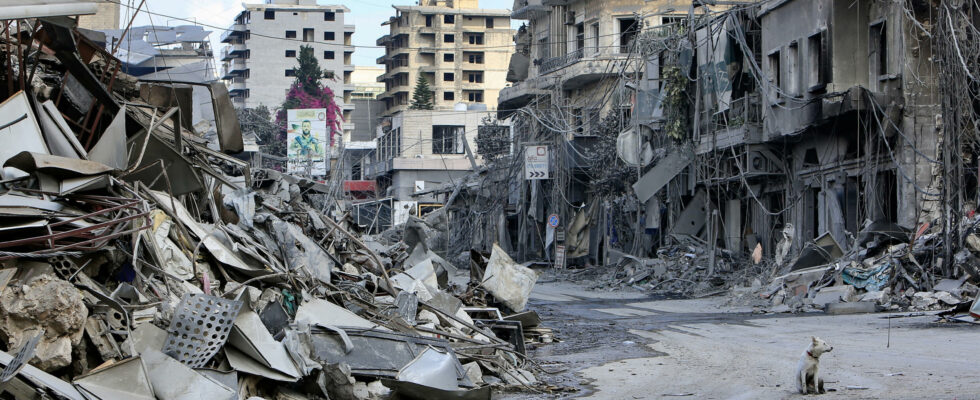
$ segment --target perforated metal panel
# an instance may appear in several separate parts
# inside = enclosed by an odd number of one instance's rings
[[[168,330],[169,334],[163,350],[164,353],[180,361],[191,368],[201,368],[217,353],[227,340],[229,332],[242,305],[242,301],[236,301],[200,294],[187,294],[182,299],[175,313]]]
[[[45,329],[41,329],[40,332],[30,339],[19,349],[14,358],[3,370],[0,374],[0,382],[7,382],[11,379],[26,365],[28,360],[33,357],[38,343],[45,333]]]

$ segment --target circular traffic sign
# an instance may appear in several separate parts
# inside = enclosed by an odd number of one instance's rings
[[[551,214],[548,219],[548,224],[553,228],[554,228],[558,227],[559,223],[559,216],[556,214]]]

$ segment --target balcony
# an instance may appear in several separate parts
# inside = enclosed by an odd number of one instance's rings
[[[391,36],[390,34],[387,34],[380,37],[376,40],[376,45],[379,46],[383,46],[390,41],[392,37]]]
[[[246,84],[246,79],[242,77],[235,77],[230,80],[227,85],[228,87],[229,93],[239,92],[243,92],[247,89]]]
[[[537,96],[547,95],[551,92],[541,87],[542,79],[530,78],[521,82],[513,83],[512,86],[502,88],[498,95],[498,119],[503,119],[507,117],[516,110],[526,105]]]
[[[381,56],[376,59],[376,64],[383,64],[390,58],[389,55],[386,54]]]
[[[221,54],[222,56],[221,61],[229,61],[237,57],[240,57],[246,50],[245,44],[231,44],[233,45],[228,45],[223,48]]]
[[[355,47],[352,45],[346,44],[348,45],[344,45],[343,49],[344,53],[352,53],[355,51]]]
[[[345,64],[343,67],[343,71],[348,72],[352,72],[355,70],[355,66],[351,64]]]
[[[581,48],[561,56],[553,57],[542,60],[538,66],[538,71],[540,75],[544,75],[548,73],[564,67],[577,61],[583,58],[584,54],[584,49]]]
[[[247,66],[245,60],[240,58],[235,58],[230,62],[225,64],[223,68],[223,72],[222,79],[230,79],[242,75],[247,70]]]
[[[244,35],[247,29],[245,24],[232,24],[220,37],[220,41],[223,43],[229,43],[238,36]]]
[[[552,8],[543,4],[542,0],[517,0],[514,4],[514,10],[511,14],[511,18],[526,20],[535,19],[547,15]]]

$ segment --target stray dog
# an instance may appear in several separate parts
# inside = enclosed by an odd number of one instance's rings
[[[833,347],[817,337],[811,337],[812,341],[801,357],[798,364],[795,377],[797,389],[801,394],[821,394],[825,393],[824,384],[823,380],[818,377],[818,369],[819,357],[824,353],[833,350]]]

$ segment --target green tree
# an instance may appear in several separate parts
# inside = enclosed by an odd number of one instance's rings
[[[419,73],[413,93],[412,100],[409,108],[419,110],[432,110],[434,107],[433,96],[433,92],[430,88],[427,80],[422,73]]]

